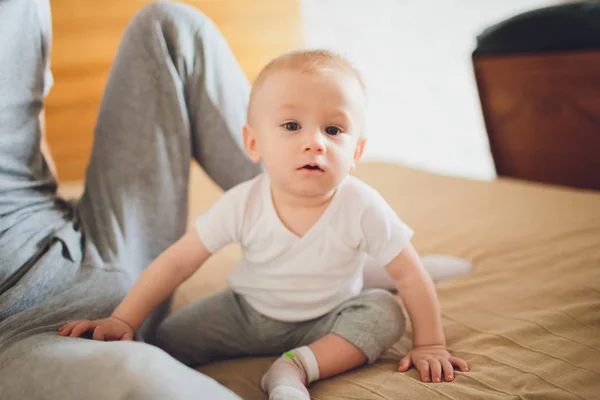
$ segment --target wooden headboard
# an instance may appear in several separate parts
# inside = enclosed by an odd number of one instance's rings
[[[473,59],[475,74],[492,154],[498,175],[548,183],[600,190],[600,50],[584,50],[578,51],[531,55],[527,54],[501,55],[475,55]]]
[[[122,34],[128,22],[136,11],[151,0],[89,0],[83,1],[61,0],[51,0],[54,35],[52,54],[52,69],[56,83],[46,101],[48,139],[57,167],[60,180],[83,179],[91,148],[95,121],[107,77]],[[263,65],[276,55],[301,44],[301,24],[298,0],[189,0],[183,1],[200,9],[213,20],[223,33],[250,81],[254,79]]]

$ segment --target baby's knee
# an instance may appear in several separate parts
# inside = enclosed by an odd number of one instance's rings
[[[365,354],[369,363],[375,362],[381,354],[394,345],[403,335],[405,328],[405,318],[402,308],[394,296],[386,291],[377,289],[366,291],[349,301],[335,322],[332,332],[342,336]]]
[[[402,336],[405,330],[406,318],[402,308],[394,295],[387,291],[379,289],[365,291],[363,300],[369,308],[369,318],[372,318],[373,325],[377,327],[377,331],[380,336],[379,341],[385,348],[390,347],[396,343]]]

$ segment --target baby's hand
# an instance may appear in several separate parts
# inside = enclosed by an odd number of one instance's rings
[[[120,340],[127,341],[132,341],[134,332],[133,329],[124,321],[115,317],[109,317],[104,319],[89,321],[91,320],[79,320],[70,322],[62,326],[58,330],[59,334],[63,336],[79,337],[86,332],[93,331],[93,339],[100,341],[116,341]]]
[[[421,346],[413,349],[401,359],[399,366],[398,371],[405,372],[413,365],[417,368],[420,373],[422,381],[427,382],[441,382],[442,378],[442,370],[446,381],[451,381],[454,379],[453,366],[459,367],[461,371],[466,372],[469,370],[466,362],[460,358],[454,357],[447,351],[445,346]]]

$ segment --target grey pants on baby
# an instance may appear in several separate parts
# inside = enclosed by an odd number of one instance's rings
[[[365,354],[369,363],[373,363],[386,350],[399,340],[404,331],[405,321],[403,312],[398,302],[390,292],[380,289],[370,289],[344,302],[324,316],[303,322],[285,322],[272,319],[257,312],[243,297],[230,289],[226,289],[214,295],[202,298],[166,318],[157,330],[157,344],[183,363],[194,367],[223,359],[250,356],[278,355],[295,348],[311,344],[329,333],[334,333],[346,339]]]
[[[43,105],[42,80],[47,49],[43,48],[36,0],[0,0],[0,396],[1,400],[70,399],[233,399],[238,397],[211,379],[183,365],[163,351],[149,344],[130,342],[102,342],[58,336],[56,327],[72,319],[94,319],[108,316],[149,262],[186,232],[189,164],[193,157],[223,189],[257,175],[260,169],[246,158],[240,147],[241,126],[245,122],[249,85],[225,41],[213,24],[194,8],[178,4],[157,3],[143,8],[127,27],[109,78],[97,122],[84,194],[76,206],[56,196],[56,185],[40,152],[40,130],[38,117]],[[167,301],[144,328],[145,337],[151,341],[154,328],[168,307]]]

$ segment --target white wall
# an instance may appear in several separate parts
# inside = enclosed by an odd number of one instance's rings
[[[323,47],[338,51],[347,57],[362,74],[367,87],[369,104],[367,132],[369,139],[364,159],[394,161],[440,173],[485,179],[489,179],[495,176],[472,69],[471,53],[475,46],[476,35],[488,26],[523,11],[558,3],[558,0],[508,0],[496,1],[473,0],[301,0],[306,47]]]

